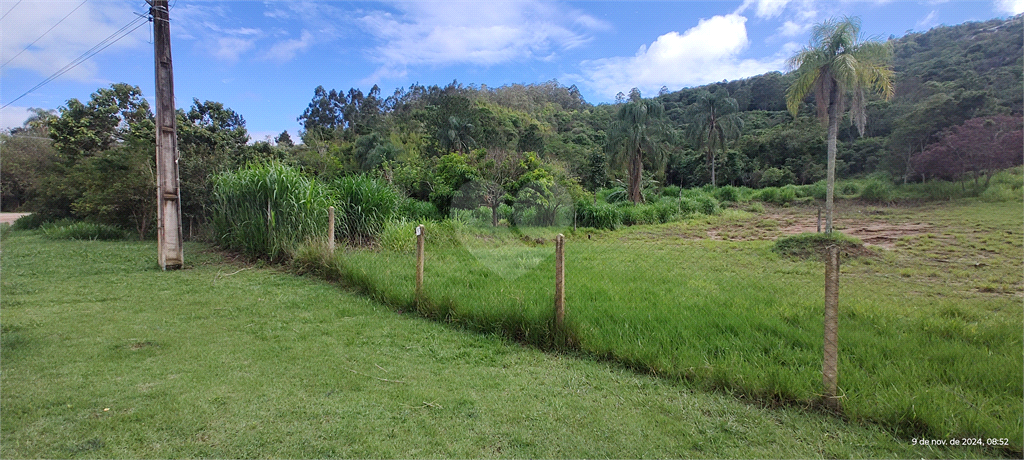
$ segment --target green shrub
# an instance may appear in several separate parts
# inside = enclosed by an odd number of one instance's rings
[[[613,205],[601,202],[595,203],[588,200],[581,200],[576,202],[576,217],[578,226],[592,228],[613,230],[622,223],[621,212]]]
[[[13,230],[31,230],[38,229],[47,222],[46,216],[41,213],[32,213],[19,218],[12,223],[10,228]]]
[[[1024,200],[1024,196],[1020,189],[1015,190],[1010,186],[1001,183],[997,184],[993,183],[980,195],[980,199],[987,202],[1000,202],[1019,201]]]
[[[674,197],[672,198],[678,197],[681,191],[681,187],[673,185],[669,185],[662,189],[661,195],[665,197]]]
[[[734,202],[740,201],[740,190],[733,186],[723,186],[718,188],[714,190],[713,195],[718,201],[723,203]]]
[[[823,200],[826,199],[827,190],[825,181],[819,181],[811,184],[796,186],[796,194],[797,198],[811,198],[819,200]]]
[[[422,201],[412,198],[406,198],[399,201],[396,213],[397,216],[403,217],[415,222],[434,221],[442,220],[442,217],[434,204],[428,201]]]
[[[846,181],[839,183],[835,184],[835,188],[834,191],[838,194],[849,196],[857,196],[860,192],[860,187],[857,183],[853,182],[847,182]]]
[[[862,200],[871,203],[886,204],[894,201],[895,195],[892,184],[886,181],[879,179],[869,179],[864,185],[860,192],[859,197]]]
[[[797,199],[797,186],[789,185],[781,188],[775,187],[769,187],[758,190],[753,196],[753,199],[766,203],[770,203],[778,205],[786,205]]]
[[[216,241],[224,248],[241,251],[251,257],[267,257],[273,260],[280,260],[291,256],[298,244],[311,239],[324,239],[327,234],[327,209],[334,201],[333,193],[326,185],[305,176],[297,169],[275,162],[250,164],[235,172],[222,173],[213,178],[214,188],[210,222]]]
[[[109,225],[86,222],[70,222],[66,220],[45,224],[39,227],[47,238],[53,239],[72,240],[120,240],[126,237],[125,231],[117,227]]]

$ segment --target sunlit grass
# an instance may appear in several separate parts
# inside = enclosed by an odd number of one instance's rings
[[[1024,252],[1019,243],[1021,208],[1015,203],[990,204],[973,202],[893,211],[887,218],[927,220],[947,229],[961,245],[906,242],[905,248],[844,262],[840,302],[840,388],[845,415],[853,420],[879,423],[905,436],[1009,438],[1012,452],[1020,450],[1022,431],[1022,353],[1021,271]],[[686,239],[645,227],[633,227],[620,232],[601,233],[588,240],[582,231],[571,237],[566,250],[567,322],[576,347],[595,356],[609,358],[655,374],[686,379],[697,387],[720,390],[755,400],[815,405],[821,390],[823,264],[773,254],[768,241],[715,241]],[[511,280],[479,260],[468,246],[428,246],[424,315],[544,346],[552,346],[553,247],[546,245],[548,256],[534,269]],[[351,251],[338,258],[338,275],[399,309],[413,309],[412,287],[414,261],[410,253]],[[931,268],[933,250],[960,256],[940,272]],[[670,230],[698,226],[700,235],[710,222],[669,224]],[[731,215],[708,218],[721,223],[745,218],[738,210]]]

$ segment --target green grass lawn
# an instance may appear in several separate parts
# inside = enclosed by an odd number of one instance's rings
[[[1003,438],[1011,444],[1002,454],[1020,454],[1024,414],[1024,338],[1021,302],[1023,257],[1020,202],[988,203],[972,200],[913,208],[848,209],[887,223],[926,222],[935,233],[902,237],[892,250],[878,249],[844,262],[840,284],[840,386],[844,416],[855,422],[881,424],[906,439]],[[823,263],[780,256],[771,251],[771,241],[694,239],[709,232],[770,235],[779,225],[759,225],[759,215],[734,210],[721,216],[657,226],[638,226],[614,232],[579,233],[570,238],[566,248],[567,324],[578,349],[593,356],[610,359],[656,375],[686,380],[696,388],[715,390],[763,402],[815,406],[821,392]],[[498,333],[546,347],[551,345],[554,257],[550,255],[525,272],[520,266],[539,250],[531,237],[528,245],[508,237],[500,257],[483,251],[490,243],[466,244],[455,241],[438,228],[428,250],[423,313],[476,330]],[[400,309],[412,308],[414,258],[409,251],[356,251],[339,256],[335,269],[339,277]],[[483,235],[484,242],[494,242],[494,235]]]
[[[393,310],[328,283],[267,268],[236,265],[199,245],[186,245],[187,269],[169,272],[156,270],[156,248],[152,242],[48,241],[35,232],[9,232],[2,239],[0,303],[0,458],[349,457],[775,457],[972,458],[992,456],[991,449],[916,447],[884,427],[846,423],[838,418],[794,407],[765,408],[719,392],[705,393],[684,382],[636,373],[615,363],[539,351],[496,336],[462,331]],[[575,317],[583,317],[577,292]]]

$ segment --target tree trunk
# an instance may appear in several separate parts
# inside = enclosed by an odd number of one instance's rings
[[[498,225],[498,206],[493,206],[492,208],[491,206],[492,214],[492,227],[497,227]]]
[[[712,186],[715,187],[717,186],[716,181],[716,168],[714,154],[713,149],[709,148],[709,157],[711,165],[711,174]]]
[[[827,155],[827,177],[826,210],[826,225],[825,230],[826,234],[831,234],[833,227],[833,208],[837,146],[837,140],[838,126],[840,115],[838,112],[838,100],[841,95],[837,84],[833,81],[831,85],[828,112],[828,132]]]
[[[630,159],[629,172],[629,199],[635,204],[643,203],[642,188],[642,171],[643,167],[642,162],[642,152],[638,149],[635,155],[632,155]]]

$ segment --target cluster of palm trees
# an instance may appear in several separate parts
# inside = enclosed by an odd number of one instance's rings
[[[859,18],[844,17],[831,19],[813,27],[811,43],[789,60],[789,67],[795,71],[796,79],[786,93],[787,109],[796,117],[806,97],[813,92],[818,117],[828,128],[826,219],[826,233],[832,232],[836,150],[836,141],[839,121],[849,106],[851,118],[863,136],[866,119],[865,91],[875,91],[888,101],[893,95],[892,71],[889,65],[892,55],[891,44],[861,38]],[[628,198],[636,204],[644,200],[641,193],[643,158],[659,161],[658,139],[664,139],[663,108],[656,100],[640,98],[640,91],[633,89],[629,99],[618,111],[616,122],[610,133],[612,160],[626,165],[628,176]],[[715,151],[725,152],[727,141],[737,138],[743,126],[736,100],[729,97],[725,89],[714,92],[701,92],[696,103],[688,113],[688,135],[705,153],[711,169],[712,186],[716,186]]]

